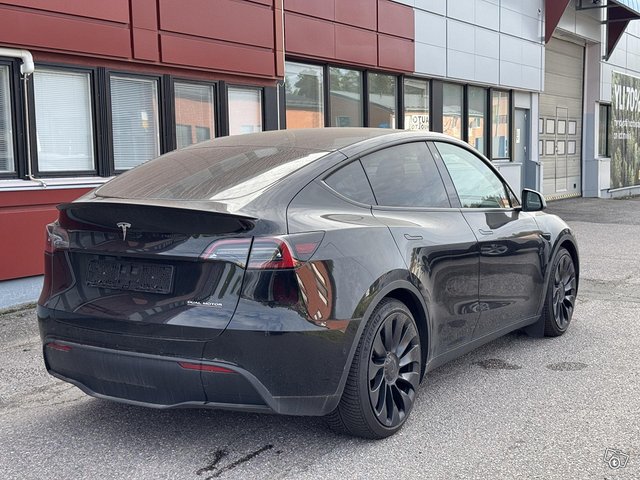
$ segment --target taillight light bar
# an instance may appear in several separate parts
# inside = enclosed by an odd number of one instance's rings
[[[212,261],[218,260],[230,262],[251,270],[296,269],[311,258],[319,246],[324,236],[324,232],[310,232],[310,233],[265,237],[223,239],[213,242],[201,255],[202,259]]]

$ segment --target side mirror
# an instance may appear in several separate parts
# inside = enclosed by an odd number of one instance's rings
[[[547,206],[544,197],[537,191],[525,188],[522,192],[522,211],[527,211],[531,212],[544,210]]]

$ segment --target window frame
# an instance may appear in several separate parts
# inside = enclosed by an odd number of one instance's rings
[[[24,178],[26,174],[26,161],[22,161],[26,156],[26,137],[24,99],[24,85],[21,79],[19,60],[5,57],[0,57],[0,66],[4,66],[8,67],[9,92],[9,111],[13,134],[12,134],[14,169],[10,172],[0,172],[0,180],[9,179]]]
[[[405,104],[404,100],[405,90],[405,79],[409,79],[426,82],[428,92],[429,130],[420,130],[422,132],[433,131],[433,79],[429,77],[422,77],[414,75],[407,75],[394,71],[387,71],[374,68],[366,68],[333,62],[325,62],[292,56],[287,56],[285,63],[288,62],[317,67],[322,67],[323,77],[324,127],[318,128],[332,128],[331,96],[330,73],[332,68],[345,69],[359,72],[361,76],[361,111],[363,128],[371,127],[369,120],[369,74],[375,74],[393,76],[396,80],[396,122],[395,129],[405,130]],[[283,99],[281,103],[282,109],[286,117],[286,95],[283,88]],[[287,128],[285,123],[282,128]]]
[[[485,148],[485,152],[480,152],[482,155],[487,156],[489,152],[490,134],[490,116],[489,112],[490,106],[490,88],[483,86],[472,84],[465,85],[464,104],[465,111],[464,112],[464,124],[466,128],[464,134],[464,142],[470,145],[469,142],[469,113],[470,109],[469,94],[469,89],[472,88],[482,89],[484,92],[484,107],[485,109],[483,118],[484,120],[483,136]]]
[[[164,118],[166,114],[165,109],[167,101],[167,94],[163,80],[163,76],[158,74],[142,74],[138,72],[110,69],[105,69],[104,74],[105,79],[103,84],[105,96],[104,95],[106,118],[106,125],[103,131],[108,150],[104,167],[107,172],[107,176],[117,175],[125,172],[131,169],[119,170],[115,168],[113,126],[113,113],[111,91],[111,76],[152,80],[157,80],[157,85],[159,148],[158,156],[172,150],[168,148],[166,119]],[[172,99],[174,93],[170,92],[169,100]]]
[[[398,122],[401,121],[402,129],[406,130],[405,118],[406,116],[406,106],[405,97],[406,93],[405,84],[406,80],[411,80],[425,82],[427,87],[428,100],[427,105],[429,121],[428,122],[428,128],[425,130],[413,130],[420,132],[428,132],[433,131],[432,127],[433,123],[433,106],[432,83],[432,79],[408,75],[400,75],[401,86],[399,83],[400,94],[399,101],[401,105],[400,111],[403,112],[399,116]],[[399,123],[397,128],[400,128]]]
[[[612,107],[610,103],[602,102],[598,102],[598,127],[597,129],[598,135],[597,154],[598,158],[610,158],[611,150],[611,141],[610,137],[611,129]],[[605,137],[606,137],[604,145],[604,153],[600,150],[602,138],[601,137],[602,128],[601,113],[604,108],[606,118],[604,128]]]
[[[468,141],[468,94],[467,92],[469,84],[449,81],[447,80],[442,82],[442,93],[440,109],[439,113],[441,117],[442,133],[444,133],[444,89],[446,85],[452,85],[461,88],[460,121],[460,126],[461,132],[460,137],[458,140],[466,142]]]
[[[323,113],[322,117],[323,121],[323,126],[317,128],[327,128],[330,117],[329,110],[329,102],[330,96],[328,91],[329,83],[328,77],[330,64],[321,62],[304,59],[290,58],[285,59],[285,72],[287,63],[295,63],[299,65],[308,65],[314,67],[319,67],[322,69],[323,83],[322,104],[323,102]],[[286,89],[283,82],[283,98],[282,103],[284,115],[284,119],[283,128],[287,130],[286,121],[287,106]]]
[[[371,105],[371,99],[370,76],[375,75],[393,77],[395,81],[395,106],[394,110],[395,120],[395,127],[388,126],[389,129],[399,129],[400,116],[401,106],[400,96],[404,97],[404,80],[403,76],[387,72],[383,72],[369,69],[363,75],[366,79],[363,78],[363,88],[365,95],[365,105],[363,105],[366,116],[366,120],[363,116],[363,123],[366,127],[377,128],[388,128],[386,127],[371,127],[370,123]],[[400,84],[402,81],[402,87]]]
[[[225,123],[226,130],[224,134],[226,136],[231,136],[230,127],[229,89],[240,89],[257,91],[260,93],[261,123],[261,132],[267,131],[267,122],[268,120],[265,106],[266,104],[266,96],[265,87],[252,85],[231,83],[224,83],[224,91],[226,115],[226,125]]]
[[[492,162],[496,161],[505,163],[514,161],[513,148],[513,131],[514,113],[513,90],[510,90],[492,87],[488,89],[488,110],[489,121],[487,137],[487,156]],[[509,134],[509,141],[507,149],[507,157],[495,157],[493,150],[493,137],[492,133],[493,123],[493,110],[492,105],[494,92],[505,93],[508,95],[508,117],[507,127]]]
[[[333,126],[331,121],[332,117],[331,94],[331,68],[335,68],[340,69],[356,71],[360,74],[360,100],[361,106],[360,113],[362,120],[362,127],[368,127],[368,70],[352,66],[330,63],[325,65],[325,96],[327,100],[326,109],[325,127],[334,128],[345,128],[343,127]]]
[[[465,142],[463,146],[456,142],[444,139],[426,141],[439,170],[452,204],[455,208],[467,211],[514,211],[520,209],[519,198],[510,186],[502,176],[491,160],[475,151],[476,150]],[[510,207],[482,207],[478,208],[474,207],[463,207],[455,185],[438,149],[436,143],[446,143],[462,149],[473,155],[488,167],[496,176],[498,180],[502,183],[506,196],[509,200]],[[514,198],[518,204],[514,205]]]
[[[29,132],[31,159],[31,167],[33,176],[37,178],[84,177],[94,177],[100,175],[103,152],[103,142],[105,136],[99,133],[104,133],[102,128],[103,120],[99,114],[100,110],[98,67],[85,67],[74,65],[45,62],[37,62],[35,66],[36,72],[39,67],[46,70],[54,70],[85,74],[89,74],[90,96],[90,102],[92,121],[94,168],[89,170],[40,171],[37,148],[37,136],[35,100],[35,83],[32,75],[28,84],[29,120]]]
[[[177,149],[177,123],[175,105],[176,98],[175,95],[175,83],[187,84],[211,87],[213,92],[212,101],[213,99],[213,117],[214,127],[211,138],[212,139],[223,136],[219,119],[220,117],[219,86],[217,82],[189,79],[181,77],[176,77],[168,75],[163,80],[166,86],[165,98],[170,99],[165,103],[169,104],[165,110],[166,122],[166,130],[165,134],[167,139],[166,152]]]

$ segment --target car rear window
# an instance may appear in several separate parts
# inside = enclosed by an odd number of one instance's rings
[[[269,146],[250,145],[201,147],[197,145],[161,156],[115,178],[97,190],[96,194],[103,197],[182,200],[212,200],[217,201],[235,198],[257,192],[277,182],[299,169],[328,153],[324,151],[320,151],[283,145]]]

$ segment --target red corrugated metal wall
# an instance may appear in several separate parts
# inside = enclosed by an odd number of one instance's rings
[[[145,62],[176,66],[193,67],[214,71],[273,78],[283,69],[282,38],[280,23],[282,0],[145,0],[84,0],[80,2],[70,2],[63,0],[15,0],[10,2],[0,2],[0,44],[36,49],[35,59],[38,60],[37,51],[96,56],[128,61]]]
[[[43,273],[43,260],[45,236],[44,228],[46,224],[54,221],[57,217],[56,204],[71,201],[85,193],[89,189],[72,189],[56,190],[50,189],[33,191],[0,192],[0,280],[38,275]]]
[[[285,45],[287,54],[307,58],[337,62],[352,65],[408,72],[414,72],[414,12],[412,7],[386,0],[338,0],[320,1],[298,0],[284,0],[285,16]]]

